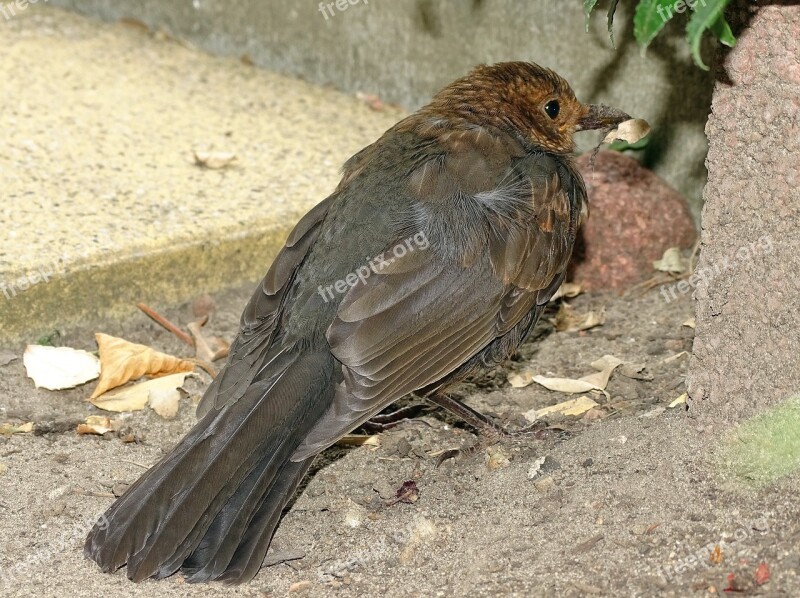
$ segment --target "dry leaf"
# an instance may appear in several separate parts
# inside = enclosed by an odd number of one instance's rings
[[[532,380],[550,390],[573,394],[587,392],[594,390],[602,391],[603,389],[593,383],[583,380],[579,380],[567,378],[552,378],[539,375],[535,375]]]
[[[589,382],[604,390],[606,387],[611,374],[615,368],[624,363],[623,361],[611,355],[606,355],[591,364],[592,367],[598,371],[597,373],[584,376],[579,379],[584,381]]]
[[[188,324],[187,327],[193,337],[195,346],[196,357],[201,360],[210,363],[227,356],[229,352],[230,344],[225,340],[217,336],[208,337],[203,334],[202,329],[208,317],[202,319]]]
[[[131,380],[137,379],[145,375],[156,376],[181,372],[191,372],[194,367],[192,363],[154,350],[146,346],[129,342],[122,339],[99,333],[95,336],[99,349],[101,368],[100,381],[89,399],[94,399],[108,390],[122,385]]]
[[[149,391],[149,406],[159,415],[165,419],[172,419],[177,415],[181,394],[177,388],[154,388]]]
[[[551,378],[539,375],[533,376],[532,380],[550,390],[574,394],[595,391],[599,391],[609,397],[605,390],[610,376],[614,369],[623,363],[621,360],[611,355],[606,355],[591,364],[593,368],[600,371],[584,376],[579,379],[561,378]],[[593,407],[596,403],[579,412],[582,413]]]
[[[649,123],[645,120],[641,119],[630,119],[619,124],[617,128],[608,133],[602,143],[610,144],[617,140],[623,141],[631,144],[635,144],[649,134],[651,130]]]
[[[178,373],[157,378],[122,388],[117,388],[97,397],[90,399],[91,403],[103,410],[115,412],[126,412],[144,409],[150,401],[152,392],[175,391],[182,386],[188,373]]]
[[[413,480],[408,480],[403,483],[400,488],[398,488],[395,495],[396,499],[391,504],[398,502],[408,503],[409,504],[417,502],[419,498],[419,490],[415,481]]]
[[[513,388],[521,388],[525,387],[529,385],[533,382],[533,374],[529,372],[522,372],[517,374],[513,374],[508,377],[508,381]]]
[[[113,422],[110,418],[103,416],[88,416],[85,422],[78,425],[76,430],[79,435],[91,434],[96,435],[102,435],[106,433],[117,429],[117,422]]]
[[[696,321],[695,317],[691,317],[684,322],[683,321],[682,326],[688,327],[692,329],[696,329]]]
[[[762,585],[766,583],[769,579],[770,575],[770,570],[768,564],[765,562],[761,562],[757,567],[755,573],[755,580],[757,585]]]
[[[677,406],[682,404],[686,404],[686,399],[688,398],[688,394],[687,393],[683,393],[669,404],[669,408],[673,408]]]
[[[559,288],[550,300],[553,301],[560,298],[571,298],[576,296],[582,293],[583,289],[579,284],[575,283],[565,282]]]
[[[8,469],[7,465],[0,463],[0,475],[3,475]]]
[[[653,266],[655,270],[675,274],[682,274],[688,271],[688,260],[684,259],[680,249],[676,247],[671,247],[664,252],[661,259],[653,262]]]
[[[23,361],[27,374],[34,382],[36,387],[57,390],[71,388],[97,378],[100,374],[100,362],[95,356],[88,352],[67,347],[56,347],[37,345],[27,345],[23,357]]]
[[[550,406],[536,410],[536,409],[526,412],[523,417],[533,422],[540,418],[549,414],[560,413],[566,416],[575,416],[580,415],[592,409],[599,404],[587,396],[580,396],[580,397],[566,401]]]
[[[663,359],[663,360],[660,361],[665,364],[670,363],[679,359],[683,357],[688,357],[689,353],[686,351],[682,351],[678,353]]]
[[[236,154],[231,152],[194,150],[195,163],[209,169],[221,169],[230,165],[236,158]]]
[[[16,426],[7,423],[5,424],[0,424],[0,434],[7,434],[28,433],[32,432],[34,426],[33,422],[29,422]]]
[[[590,329],[605,323],[605,312],[602,308],[600,311],[590,311],[583,314],[578,314],[573,307],[563,302],[552,321],[557,331],[562,332],[575,332]]]
[[[647,371],[647,365],[644,363],[627,363],[620,366],[619,373],[624,376],[635,380],[648,381],[652,381],[655,377]]]
[[[375,448],[380,447],[380,438],[376,435],[367,435],[349,434],[344,436],[337,441],[337,445],[350,446],[365,446]]]

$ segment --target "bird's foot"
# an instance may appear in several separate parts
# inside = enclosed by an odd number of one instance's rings
[[[495,419],[480,412],[470,407],[459,400],[445,394],[433,394],[425,397],[435,404],[449,411],[477,430],[482,435],[491,439],[514,438],[523,438],[530,437],[539,439],[543,438],[542,433],[547,430],[546,424],[540,421],[522,428],[516,428],[504,425]]]
[[[455,398],[442,394],[433,394],[425,397],[435,404],[446,409],[460,418],[478,431],[480,438],[478,442],[468,447],[448,450],[438,454],[437,467],[446,460],[453,458],[469,457],[475,454],[485,447],[503,440],[525,440],[529,439],[542,440],[551,437],[554,433],[561,434],[564,430],[548,426],[545,421],[538,421],[528,426],[522,427],[515,427],[501,424],[498,420],[477,411]]]
[[[425,404],[413,404],[396,410],[390,413],[376,415],[361,426],[366,431],[373,434],[382,432],[390,429],[402,423],[409,422],[417,422],[423,425],[430,425],[426,422],[414,418],[426,410]]]

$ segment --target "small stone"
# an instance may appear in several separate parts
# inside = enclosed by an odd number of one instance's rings
[[[602,409],[598,408],[592,408],[583,415],[582,419],[591,421],[592,420],[597,420],[604,419],[608,415],[607,412]]]
[[[386,500],[392,500],[395,496],[395,489],[385,480],[377,480],[372,486],[373,491],[377,492],[381,499]]]
[[[487,452],[488,454],[486,463],[487,469],[494,470],[506,467],[510,464],[510,459],[500,448],[492,447]]]
[[[211,315],[215,309],[215,305],[213,300],[210,295],[204,294],[195,299],[192,304],[192,311],[194,316],[200,318]]]
[[[411,451],[413,447],[407,438],[403,435],[385,435],[389,438],[382,438],[381,444],[386,454],[392,456],[407,457]]]
[[[550,476],[544,476],[534,481],[534,485],[537,491],[543,494],[548,494],[554,490],[556,486],[554,479]]]
[[[541,471],[542,466],[547,458],[545,457],[540,457],[533,462],[530,467],[528,471],[528,479],[533,479],[539,475]]]
[[[307,488],[306,492],[308,496],[313,498],[321,496],[325,494],[326,492],[325,486],[320,483],[313,484],[312,482]]]
[[[292,583],[289,588],[289,592],[292,593],[299,592],[303,592],[309,590],[312,586],[312,582],[308,580],[304,580],[298,582]]]
[[[120,482],[113,485],[111,490],[115,497],[121,497],[128,488],[130,484]]]
[[[557,470],[561,468],[561,464],[557,460],[550,456],[547,456],[543,465],[541,469],[545,472],[549,472]]]

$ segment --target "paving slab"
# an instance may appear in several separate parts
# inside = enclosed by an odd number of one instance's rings
[[[133,22],[101,23],[39,3],[0,21],[0,44],[5,50],[0,66],[0,194],[0,343],[18,343],[91,318],[125,316],[139,300],[168,303],[261,277],[296,219],[335,189],[340,164],[403,116],[397,109],[373,110],[352,96],[258,69],[238,58],[215,58],[161,33],[152,33]],[[199,166],[194,152],[232,153],[237,157],[224,169]]]

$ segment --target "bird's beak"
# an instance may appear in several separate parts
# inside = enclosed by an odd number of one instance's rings
[[[623,122],[632,119],[629,115],[619,110],[603,105],[596,105],[592,104],[585,107],[589,110],[583,117],[578,120],[576,131],[607,129],[614,128]]]

